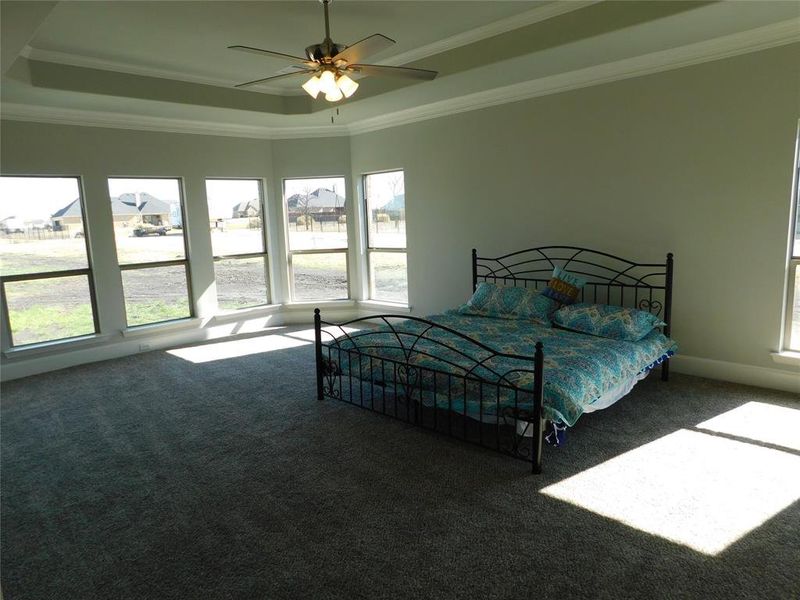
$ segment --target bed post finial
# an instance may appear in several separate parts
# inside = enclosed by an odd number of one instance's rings
[[[474,247],[472,250],[472,288],[473,294],[477,287],[477,251]]]
[[[670,252],[667,254],[666,267],[664,313],[664,321],[666,324],[663,331],[665,336],[669,337],[671,333],[672,288],[673,286],[673,270],[674,266],[673,253]],[[669,376],[669,360],[665,359],[662,363],[661,370],[661,377],[662,381],[667,381]]]
[[[543,389],[544,383],[543,379],[544,375],[543,365],[544,361],[543,345],[541,341],[535,344],[534,365],[534,391],[533,430],[532,447],[531,451],[532,471],[533,474],[539,474],[542,470],[542,448],[544,427],[543,416]]]
[[[320,309],[315,307],[314,312],[315,349],[316,364],[317,398],[319,401],[323,401],[323,359],[321,333],[321,322]]]

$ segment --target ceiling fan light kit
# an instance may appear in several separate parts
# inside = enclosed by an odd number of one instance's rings
[[[301,87],[315,100],[321,92],[329,102],[336,102],[352,96],[360,85],[350,77],[347,73],[361,73],[365,75],[392,76],[422,80],[431,80],[439,74],[435,71],[403,67],[363,64],[358,61],[369,55],[390,47],[395,41],[381,34],[374,34],[350,46],[334,43],[330,36],[328,6],[331,0],[320,0],[324,6],[325,28],[325,38],[322,43],[309,46],[305,49],[307,59],[283,53],[248,46],[236,45],[227,47],[235,50],[292,60],[301,64],[295,65],[297,70],[291,72],[255,80],[236,85],[237,88],[252,86],[272,80],[299,75],[313,75]]]

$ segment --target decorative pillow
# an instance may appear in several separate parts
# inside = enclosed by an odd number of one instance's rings
[[[549,324],[552,314],[558,307],[555,301],[534,291],[518,287],[502,287],[492,283],[481,282],[472,297],[462,306],[457,311],[458,313],[508,319],[530,320],[545,324]]]
[[[566,271],[559,267],[555,267],[552,277],[545,288],[542,292],[543,295],[565,305],[571,304],[575,302],[582,287],[586,284],[586,280]]]
[[[592,335],[626,341],[639,341],[657,327],[665,325],[656,315],[645,311],[617,306],[594,304],[579,303],[560,308],[554,315],[554,323],[563,328]]]

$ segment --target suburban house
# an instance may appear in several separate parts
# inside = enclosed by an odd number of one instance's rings
[[[391,220],[405,220],[405,194],[396,194],[389,202],[382,206],[374,209],[375,217],[378,214],[387,214]]]
[[[111,199],[111,203],[114,226],[124,228],[133,227],[139,224],[162,225],[171,225],[170,212],[170,204],[155,197],[145,192],[140,193],[125,193]],[[83,229],[81,204],[79,199],[75,199],[67,205],[55,212],[51,217],[53,229],[57,231],[74,229],[79,230]]]
[[[237,204],[233,207],[232,214],[232,218],[247,218],[260,216],[261,209],[260,208],[260,202],[257,198],[252,200],[244,201]]]
[[[302,215],[310,215],[314,221],[333,221],[346,214],[346,199],[330,189],[318,188],[309,194],[298,193],[287,198],[288,220],[292,223],[296,222],[298,217]]]

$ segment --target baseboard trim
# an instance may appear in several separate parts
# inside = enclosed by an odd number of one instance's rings
[[[791,392],[800,393],[800,373],[794,371],[756,366],[684,355],[676,355],[670,361],[674,372],[743,384]]]

